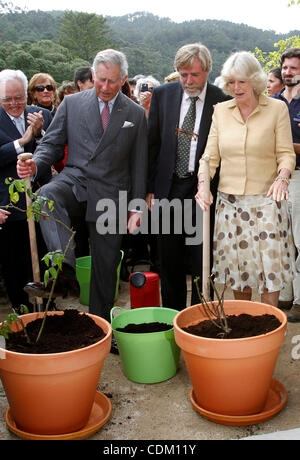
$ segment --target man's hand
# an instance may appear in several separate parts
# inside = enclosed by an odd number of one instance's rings
[[[133,211],[129,212],[129,217],[127,225],[128,232],[131,234],[133,234],[136,229],[140,226],[141,218],[141,212],[131,212]]]
[[[149,211],[152,211],[152,207],[154,203],[154,193],[148,193],[146,196],[146,200],[147,206]]]
[[[32,127],[30,126],[28,126],[23,136],[19,139],[18,140],[20,146],[22,147],[26,144],[31,141],[34,136],[33,133]]]
[[[36,173],[36,165],[33,159],[29,159],[27,160],[18,160],[17,163],[17,170],[18,176],[22,179],[32,176],[34,176]]]
[[[27,118],[27,122],[29,126],[31,126],[34,138],[35,137],[40,137],[42,129],[43,129],[44,121],[42,111],[40,111],[38,112],[28,113]]]
[[[10,213],[9,211],[2,209],[0,209],[0,224],[6,223],[5,222],[7,218]],[[0,228],[1,230],[1,226]]]

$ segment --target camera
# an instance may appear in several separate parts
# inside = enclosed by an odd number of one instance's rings
[[[141,86],[141,90],[139,91],[144,92],[149,91],[148,86],[148,84],[147,83],[143,83]]]

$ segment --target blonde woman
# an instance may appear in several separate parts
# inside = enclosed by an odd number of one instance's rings
[[[256,58],[248,52],[243,51],[232,54],[224,64],[221,75],[221,88],[234,99],[216,105],[205,152],[210,158],[210,173],[211,179],[220,164],[220,176],[216,208],[214,239],[214,263],[213,270],[216,282],[224,283],[226,277],[231,284],[236,299],[251,300],[252,289],[257,289],[261,296],[262,302],[277,306],[279,293],[283,286],[293,278],[294,262],[294,252],[287,206],[289,178],[295,166],[295,159],[288,110],[284,102],[263,95],[267,78]],[[200,160],[196,200],[205,211],[212,201],[205,199],[204,192],[205,185],[203,172],[204,162]]]
[[[57,90],[56,83],[52,76],[46,73],[38,73],[33,75],[29,82],[28,87],[28,96],[31,104],[48,109],[51,113],[53,117],[56,112],[59,101],[58,100]]]

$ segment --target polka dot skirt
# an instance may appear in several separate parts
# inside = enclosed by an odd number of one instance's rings
[[[250,287],[258,290],[261,295],[265,289],[269,292],[280,291],[286,283],[293,280],[295,268],[295,252],[286,202],[277,202],[262,195],[243,196],[239,195],[230,195],[219,192],[217,198],[214,238],[214,261],[213,272],[216,278],[216,282],[224,284],[225,278],[234,290],[243,290]]]

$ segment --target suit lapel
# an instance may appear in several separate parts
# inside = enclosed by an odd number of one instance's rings
[[[0,118],[1,126],[2,124],[6,126],[5,129],[6,134],[12,138],[14,140],[19,138],[20,136],[20,134],[14,123],[6,112],[1,106],[0,109]]]
[[[101,121],[99,103],[95,90],[96,89],[92,89],[86,93],[87,98],[82,109],[84,110],[82,118],[83,127],[84,131],[86,131],[90,133],[91,138],[95,139],[96,143],[100,141],[103,131]]]
[[[197,164],[204,150],[211,125],[211,121],[213,113],[215,100],[214,99],[213,89],[208,82],[207,89],[203,109],[201,120],[199,128],[199,136],[197,145],[196,156],[196,164]]]
[[[179,82],[174,89],[174,95],[170,98],[171,102],[168,111],[168,123],[171,129],[171,134],[169,141],[169,145],[170,151],[173,151],[176,156],[178,137],[176,131],[179,125],[180,113],[181,104],[183,91],[182,87]]]

